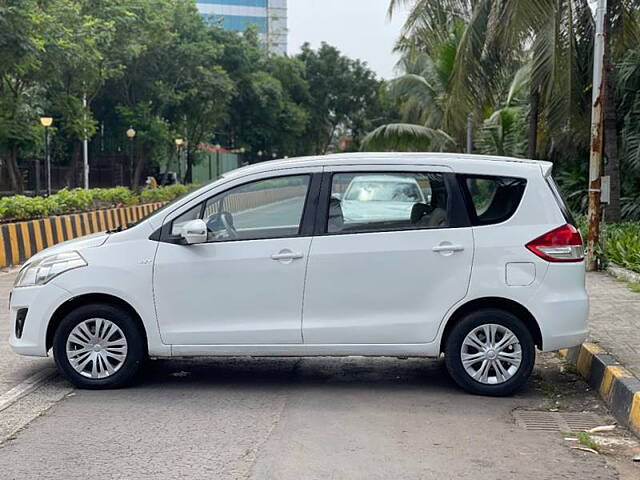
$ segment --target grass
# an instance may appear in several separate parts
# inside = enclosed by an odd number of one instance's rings
[[[588,433],[583,431],[584,432],[576,432],[575,436],[580,444],[595,451],[599,452],[599,445]]]
[[[628,288],[632,291],[636,293],[640,293],[640,283],[638,283],[628,282]]]

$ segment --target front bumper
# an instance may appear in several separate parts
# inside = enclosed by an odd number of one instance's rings
[[[18,354],[32,356],[47,356],[46,339],[47,326],[57,307],[70,298],[69,292],[51,283],[50,283],[42,286],[24,287],[16,288],[12,291],[9,309],[10,329],[10,336],[9,343],[12,349]],[[21,337],[16,338],[16,317],[19,309],[28,308]]]

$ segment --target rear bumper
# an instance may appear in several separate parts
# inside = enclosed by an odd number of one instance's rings
[[[584,262],[579,263],[551,264],[539,289],[530,301],[531,312],[537,320],[542,334],[542,351],[550,351],[577,346],[586,340],[588,333],[589,300],[585,287],[585,269]]]
[[[9,309],[10,329],[10,336],[9,343],[14,352],[22,355],[33,356],[47,356],[46,339],[46,331],[49,320],[52,316],[56,307],[60,305],[70,297],[69,292],[50,283],[43,286],[25,287],[17,288],[12,291]],[[16,332],[16,319],[18,311],[24,308],[28,308],[21,337],[17,339]]]

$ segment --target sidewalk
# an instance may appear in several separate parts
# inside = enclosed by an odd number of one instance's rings
[[[589,320],[590,336],[589,341],[597,343],[604,350],[613,356],[631,372],[640,379],[640,293],[632,292],[625,282],[617,281],[606,273],[588,273],[587,278],[587,287],[590,299],[590,316]]]
[[[618,422],[631,428],[636,434],[640,435],[640,293],[632,292],[625,282],[617,281],[605,273],[588,273],[587,278],[587,288],[590,299],[590,339],[579,347],[559,351],[567,360],[575,365],[577,370],[605,402]]]

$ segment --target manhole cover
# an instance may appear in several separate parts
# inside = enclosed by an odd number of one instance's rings
[[[592,413],[534,411],[520,410],[515,410],[513,414],[516,424],[527,430],[538,431],[553,431],[570,432],[587,430],[603,424],[603,419],[597,415]]]

